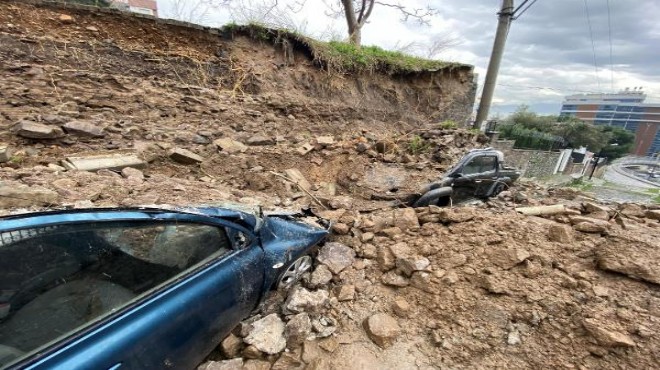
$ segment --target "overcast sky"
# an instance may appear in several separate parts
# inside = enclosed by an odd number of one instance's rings
[[[611,28],[608,28],[608,0],[587,0],[595,50],[596,68],[584,0],[538,0],[531,8],[512,24],[502,62],[491,115],[506,114],[521,104],[526,104],[539,113],[557,114],[564,95],[580,92],[613,92],[628,87],[643,87],[649,96],[646,101],[660,103],[660,22],[656,21],[660,13],[660,0],[609,0]],[[451,45],[436,58],[446,60],[472,64],[479,75],[479,95],[489,59],[497,22],[496,14],[501,4],[500,0],[406,0],[398,2],[413,7],[432,6],[439,11],[428,26],[410,22],[402,22],[400,13],[393,9],[377,5],[363,32],[363,44],[380,46],[387,49],[396,48],[410,43],[429,44],[434,38],[452,39]],[[346,29],[343,19],[334,19],[325,15],[326,9],[323,0],[308,0],[301,11],[293,13],[282,6],[277,18],[318,38],[345,37]],[[219,26],[231,20],[232,16],[240,21],[251,16],[246,9],[256,9],[253,14],[258,14],[262,4],[273,0],[242,0],[243,9],[230,11],[225,8],[212,9],[203,20],[194,19],[211,26]],[[184,11],[193,9],[198,0],[158,0],[160,16],[175,17],[174,3],[184,4]],[[292,4],[296,0],[279,0],[280,4]],[[610,29],[611,35],[612,64],[610,64]],[[523,0],[514,0],[517,6]]]

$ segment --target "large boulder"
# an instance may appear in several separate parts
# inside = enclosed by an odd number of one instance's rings
[[[75,120],[66,123],[63,127],[66,132],[77,136],[88,137],[100,138],[105,136],[104,129],[93,123],[88,121],[79,120]]]
[[[0,186],[0,208],[11,208],[37,206],[50,206],[56,204],[59,198],[58,193],[51,190],[35,186],[31,187],[22,184],[8,183],[2,183]]]
[[[285,324],[279,317],[277,314],[273,313],[257,321],[252,324],[252,329],[248,335],[244,340],[246,343],[255,347],[260,351],[269,354],[276,354],[284,350],[286,346],[286,340],[284,336]]]

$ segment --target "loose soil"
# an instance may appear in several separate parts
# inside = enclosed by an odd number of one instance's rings
[[[350,246],[358,255],[353,264],[320,287],[312,287],[308,279],[299,284],[313,290],[328,290],[331,299],[310,317],[336,323],[334,333],[322,339],[317,329],[304,344],[277,355],[254,354],[241,342],[241,354],[267,362],[267,367],[321,369],[542,368],[656,368],[660,360],[660,288],[656,282],[660,233],[658,220],[646,216],[650,206],[608,205],[606,231],[591,233],[575,231],[567,214],[545,218],[521,216],[514,207],[564,203],[575,214],[595,215],[586,203],[598,203],[573,190],[548,188],[524,181],[490,202],[459,208],[441,216],[435,208],[416,210],[413,223],[385,222],[396,199],[420,190],[468,150],[486,145],[482,135],[461,129],[441,129],[437,123],[446,119],[461,120],[463,102],[471,84],[469,72],[459,72],[403,76],[344,75],[320,69],[304,50],[296,50],[292,60],[272,45],[240,34],[228,39],[197,30],[121,15],[2,1],[0,5],[0,141],[13,151],[0,170],[0,187],[17,188],[22,185],[54,192],[50,200],[26,199],[3,213],[48,208],[159,204],[215,204],[227,201],[256,204],[269,208],[312,208],[337,222],[331,240]],[[106,170],[96,172],[66,171],[58,165],[66,156],[106,153],[135,152],[148,163],[143,178]],[[103,136],[95,138],[69,133],[62,138],[39,140],[17,136],[12,128],[23,119],[53,127],[78,119],[103,129]],[[365,333],[364,320],[377,312],[393,316],[402,330],[391,346],[380,348]],[[383,268],[382,255],[402,242],[411,257],[428,259],[429,266],[407,278],[400,268]],[[250,321],[274,312],[287,321],[292,317],[281,310],[284,295],[273,294]],[[203,163],[188,165],[175,162],[167,155],[172,148],[185,148],[203,157]],[[249,144],[244,152],[223,152],[212,142],[223,137]],[[309,195],[279,175],[296,168],[310,184]],[[340,287],[353,286],[355,297],[339,301]],[[566,226],[567,240],[557,241],[552,226]],[[396,287],[383,283],[383,278],[396,276],[406,286]],[[407,301],[410,309],[403,313],[395,301]],[[73,22],[61,22],[60,14],[73,15]],[[226,360],[219,349],[209,359]]]

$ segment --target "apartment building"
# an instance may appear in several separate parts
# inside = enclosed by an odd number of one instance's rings
[[[111,0],[112,5],[116,8],[137,13],[149,15],[157,17],[158,15],[157,4],[157,0]]]
[[[660,152],[660,104],[652,104],[644,103],[647,96],[639,87],[634,89],[628,89],[612,94],[578,94],[565,97],[560,113],[560,117],[571,116],[596,125],[607,125],[618,126],[636,134],[635,145],[632,154],[643,156]]]

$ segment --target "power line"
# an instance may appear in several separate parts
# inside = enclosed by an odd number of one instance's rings
[[[539,0],[534,0],[518,14],[516,13],[530,0],[525,0],[522,4],[515,9],[513,13],[513,18],[511,19],[515,20],[519,18],[521,16],[532,6],[533,6],[536,1],[538,1]]]
[[[613,56],[612,37],[611,18],[610,5],[609,0],[606,1],[607,7],[608,21],[608,25],[609,47],[609,57],[611,77],[611,90],[614,91],[614,71]]]
[[[595,49],[595,43],[594,41],[592,28],[590,18],[588,5],[587,0],[584,0],[585,10],[588,27],[591,40],[593,56],[595,73],[596,75],[596,79],[599,90],[601,90],[600,79],[599,81],[597,61]]]

